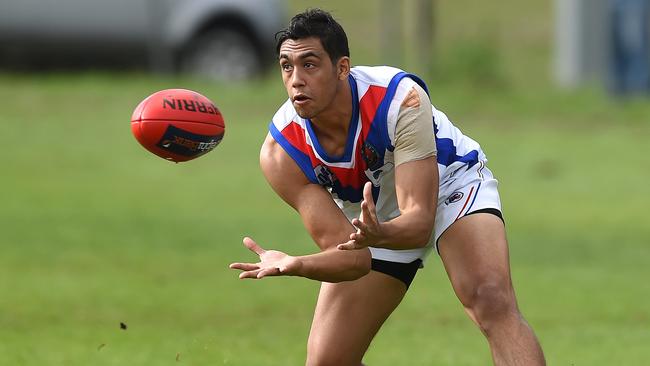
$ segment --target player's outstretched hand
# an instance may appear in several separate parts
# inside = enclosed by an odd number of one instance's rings
[[[259,256],[260,261],[256,263],[234,263],[230,264],[229,268],[243,271],[239,275],[240,279],[252,278],[253,279],[260,279],[267,276],[271,276],[294,275],[300,267],[300,263],[296,258],[279,251],[273,250],[265,250],[249,237],[245,237],[242,244]]]
[[[372,195],[372,186],[371,182],[367,182],[364,186],[363,193],[363,200],[361,203],[361,212],[359,218],[352,220],[352,224],[358,229],[355,233],[350,234],[350,240],[345,243],[339,244],[336,248],[343,250],[347,250],[362,249],[371,246],[376,245],[382,237],[382,227],[377,218],[375,204]]]

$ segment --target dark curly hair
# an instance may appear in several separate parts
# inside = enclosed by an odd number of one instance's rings
[[[279,56],[280,46],[288,39],[297,40],[311,37],[315,37],[319,39],[324,49],[328,54],[333,63],[336,63],[341,57],[350,55],[347,36],[341,25],[332,17],[330,13],[321,9],[316,8],[307,10],[294,16],[290,21],[288,27],[276,33],[275,37],[276,41],[276,52]]]

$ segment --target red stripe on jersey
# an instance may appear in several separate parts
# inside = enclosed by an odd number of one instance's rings
[[[298,148],[301,152],[307,153],[308,149],[305,149],[306,145],[305,130],[296,122],[293,121],[286,126],[286,127],[282,129],[281,133],[294,147]]]
[[[297,122],[290,122],[281,132],[288,142],[300,151],[304,153],[309,157],[314,168],[320,164],[327,165],[343,186],[349,186],[357,189],[361,189],[367,180],[364,172],[365,166],[357,148],[355,159],[355,164],[353,168],[341,168],[330,165],[320,161],[316,156],[312,147],[307,144],[306,132]]]
[[[474,190],[474,186],[472,186],[469,193],[467,198],[463,206],[455,220],[455,221],[459,219],[463,211],[467,206],[467,205],[469,202],[471,197]]]
[[[370,126],[374,118],[380,104],[385,95],[387,88],[373,85],[368,88],[368,89],[359,102],[359,106],[362,124],[363,140],[365,140],[370,130]]]
[[[306,154],[310,159],[313,168],[321,164],[327,165],[343,186],[350,186],[356,189],[361,189],[367,179],[363,171],[364,167],[357,163],[362,160],[359,155],[355,158],[357,162],[353,168],[343,168],[335,167],[320,161],[315,154],[313,148],[308,145],[306,136],[307,132],[299,124],[294,121],[287,125],[281,132],[288,142],[300,151]]]
[[[286,127],[282,129],[281,134],[285,137],[288,142],[300,151],[304,153],[309,156],[313,167],[316,159],[311,148],[307,143],[306,132],[300,125],[294,121],[293,121],[286,126]]]
[[[336,175],[337,178],[343,186],[352,187],[356,189],[361,189],[365,183],[368,180],[363,170],[363,166],[361,166],[365,164],[360,164],[360,156],[356,156],[355,164],[353,168],[343,168],[328,166],[332,173]]]

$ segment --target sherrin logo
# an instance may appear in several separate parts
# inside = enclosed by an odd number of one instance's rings
[[[211,150],[218,145],[219,141],[214,139],[208,142],[201,142],[195,141],[178,136],[173,136],[173,140],[163,140],[161,143],[162,147],[169,148],[173,144],[184,147],[193,151],[199,150],[200,151]]]
[[[208,136],[195,134],[178,128],[172,125],[169,125],[163,136],[157,144],[158,147],[180,155],[194,157],[204,154],[212,150],[221,142],[223,135]]]
[[[163,109],[182,110],[193,112],[205,113],[208,114],[219,115],[220,113],[216,106],[214,104],[185,99],[163,98],[162,102],[163,104]]]

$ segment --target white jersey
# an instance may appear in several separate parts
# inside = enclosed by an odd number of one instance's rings
[[[391,220],[400,215],[395,188],[395,166],[393,157],[397,119],[401,104],[416,82],[427,91],[425,83],[415,76],[391,67],[353,67],[348,79],[353,95],[352,115],[346,147],[342,156],[329,156],[321,146],[309,120],[299,117],[289,99],[277,112],[268,128],[272,136],[296,162],[310,182],[326,187],[337,204],[350,220],[359,216],[364,184],[370,180],[373,184],[373,195],[376,204],[377,216],[380,222]],[[444,186],[459,169],[475,167],[481,161],[487,160],[478,143],[461,133],[449,120],[445,114],[432,106],[434,130],[438,162],[440,186]],[[394,250],[371,248],[374,258],[406,263],[425,256],[439,235],[432,235],[428,246],[420,249]]]

